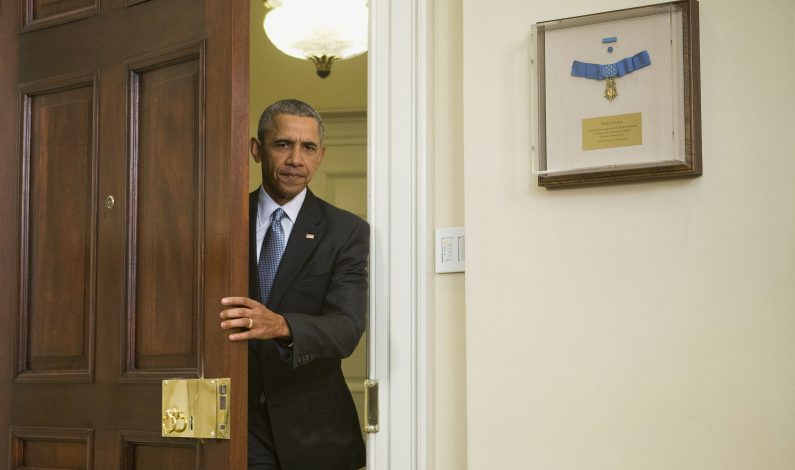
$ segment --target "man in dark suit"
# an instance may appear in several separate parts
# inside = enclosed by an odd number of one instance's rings
[[[222,299],[221,328],[234,330],[228,337],[233,341],[249,341],[249,469],[312,470],[342,470],[357,469],[365,465],[365,450],[355,406],[342,374],[340,361],[353,352],[364,330],[367,305],[367,259],[369,251],[369,226],[362,220],[315,197],[307,186],[324,155],[322,119],[312,107],[298,100],[282,100],[268,107],[261,116],[257,138],[251,138],[251,154],[262,166],[263,186],[250,195],[250,297],[230,297]]]

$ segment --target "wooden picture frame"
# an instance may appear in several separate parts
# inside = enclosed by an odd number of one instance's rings
[[[534,170],[538,178],[538,185],[547,188],[579,185],[613,183],[662,178],[701,176],[701,144],[698,6],[697,0],[683,0],[661,4],[538,23],[533,25],[531,33],[531,111]]]

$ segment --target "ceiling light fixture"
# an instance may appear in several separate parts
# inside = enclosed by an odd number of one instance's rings
[[[269,9],[263,22],[264,29],[268,37],[277,49],[290,56],[314,62],[319,76],[325,79],[330,73],[330,69],[333,62],[358,56],[367,51],[368,41],[368,13],[367,0],[264,0],[264,5]]]

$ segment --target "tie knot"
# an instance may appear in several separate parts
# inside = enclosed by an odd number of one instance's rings
[[[272,223],[275,222],[280,222],[283,217],[285,216],[285,211],[281,208],[277,208],[272,214]]]

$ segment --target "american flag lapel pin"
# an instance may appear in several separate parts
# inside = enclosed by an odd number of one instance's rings
[[[314,239],[315,237],[315,235],[311,233],[307,233],[305,237],[307,239]]]

